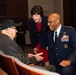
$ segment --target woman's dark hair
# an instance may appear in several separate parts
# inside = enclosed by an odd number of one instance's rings
[[[35,5],[31,10],[31,16],[34,14],[39,14],[42,18],[43,16],[43,8],[39,5]]]

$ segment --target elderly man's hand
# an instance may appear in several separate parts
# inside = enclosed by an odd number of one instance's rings
[[[28,54],[28,58],[29,58],[35,55],[30,53]]]
[[[44,58],[40,55],[44,54],[42,52],[37,54],[33,54],[29,53],[28,55],[28,59],[29,58],[33,56],[35,56],[37,61],[39,62],[43,60]]]
[[[37,61],[39,62],[43,60],[44,59],[41,55],[44,53],[39,53],[35,55]]]

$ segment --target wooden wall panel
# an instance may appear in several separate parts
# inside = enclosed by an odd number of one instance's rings
[[[8,16],[11,17],[26,17],[27,19],[28,13],[28,4],[27,0],[8,0]]]
[[[72,26],[72,27],[76,28],[76,5],[75,7],[76,3],[76,0],[63,0],[63,10],[64,20],[64,24],[68,26]]]
[[[28,26],[27,22],[28,24],[28,0],[0,0],[0,24],[4,19],[9,18],[10,18],[14,20],[15,19],[19,19],[17,20],[21,19],[19,20],[25,19],[26,21],[25,20],[26,26],[26,30]]]

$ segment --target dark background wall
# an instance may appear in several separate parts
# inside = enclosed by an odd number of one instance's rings
[[[14,18],[19,20],[19,18],[25,19],[26,29],[28,29],[28,0],[0,0],[0,24],[1,22],[4,18],[10,18],[14,19]],[[63,0],[63,11],[64,21],[64,25],[70,26],[68,25],[70,25],[76,28],[76,0]]]
[[[26,27],[27,29],[28,17],[28,0],[0,0],[0,23],[6,18],[10,18],[16,21],[17,21],[17,22],[21,20],[22,21],[22,20],[25,21]],[[19,20],[19,19],[20,19],[20,20]]]
[[[63,10],[64,20],[64,24],[68,26],[70,26],[68,25],[72,26],[76,28],[76,0],[63,0]]]

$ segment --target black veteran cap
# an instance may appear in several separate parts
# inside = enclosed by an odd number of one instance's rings
[[[7,19],[3,21],[0,27],[0,31],[1,30],[11,27],[11,26],[15,26],[15,27],[19,26],[19,23],[15,23],[14,21],[10,19]]]

